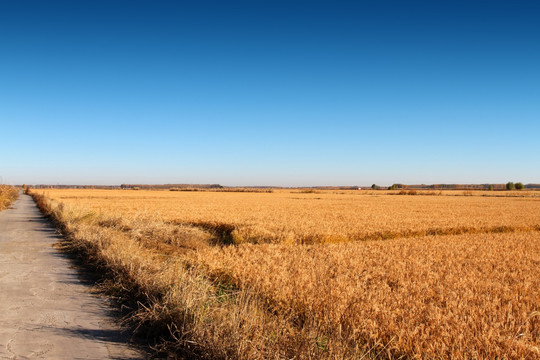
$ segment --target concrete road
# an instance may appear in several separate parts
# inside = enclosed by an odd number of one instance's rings
[[[144,355],[127,345],[128,340],[118,325],[106,300],[91,293],[91,287],[83,283],[70,261],[51,245],[59,240],[59,236],[49,222],[42,216],[32,199],[26,195],[22,195],[11,209],[0,212],[0,359],[143,359]]]

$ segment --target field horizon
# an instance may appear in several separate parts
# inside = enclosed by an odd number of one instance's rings
[[[315,185],[297,186],[257,185],[223,185],[215,183],[206,183],[202,184],[196,183],[152,183],[130,184],[56,184],[33,184],[27,183],[12,185],[21,188],[25,186],[38,189],[47,188],[85,188],[108,189],[132,189],[134,188],[156,190],[166,190],[177,189],[181,190],[198,189],[283,189],[305,189],[328,190],[355,190],[359,189],[366,190],[386,190],[394,186],[394,190],[398,189],[435,190],[507,190],[506,185],[510,183],[514,184],[519,182],[509,182],[503,183],[487,182],[481,183],[448,183],[426,184],[416,184],[394,183],[383,185],[379,184],[361,185]],[[519,183],[524,185],[523,189],[540,190],[540,180],[539,182]],[[489,189],[491,185],[494,189]]]

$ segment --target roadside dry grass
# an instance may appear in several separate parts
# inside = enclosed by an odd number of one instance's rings
[[[104,284],[108,292],[117,297],[136,299],[138,306],[129,317],[141,327],[147,330],[148,336],[162,338],[156,349],[176,352],[182,357],[216,359],[261,359],[316,358],[319,350],[306,329],[295,327],[287,316],[269,313],[266,303],[247,289],[235,289],[212,279],[200,267],[190,265],[184,253],[209,247],[208,235],[193,227],[175,227],[152,218],[127,219],[90,212],[85,208],[63,204],[34,193],[34,198],[42,211],[56,222],[66,236],[67,241],[63,246],[100,270],[108,280]]]
[[[139,306],[132,315],[140,325],[158,336],[168,334],[169,341],[164,347],[178,350],[185,356],[230,359],[354,359],[364,358],[485,359],[534,359],[540,357],[540,229],[538,225],[538,198],[487,198],[479,196],[360,196],[349,194],[303,194],[302,207],[296,207],[297,193],[243,194],[196,192],[203,197],[169,197],[178,192],[94,191],[49,191],[50,199],[34,192],[34,197],[43,211],[53,217],[68,236],[68,247],[107,273],[109,292],[139,300]],[[256,224],[269,233],[282,220],[281,229],[293,235],[324,228],[333,220],[342,225],[353,199],[362,204],[352,208],[365,216],[353,216],[360,232],[371,221],[384,231],[401,231],[416,236],[382,241],[344,242],[333,244],[298,245],[299,241],[286,241],[270,236],[274,244],[253,244],[232,239],[233,246],[215,246],[223,243],[223,233],[217,233],[215,224],[222,224],[222,232],[231,234],[246,223],[245,206],[253,212]],[[447,229],[466,228],[473,229],[458,235],[422,236],[429,215],[446,217],[432,220]],[[267,214],[284,212],[289,211],[289,218],[273,217]],[[188,221],[209,211],[203,221]],[[314,206],[312,211],[301,211],[305,206]],[[333,234],[339,234],[340,226],[335,226]],[[309,226],[302,227],[302,215]],[[273,220],[268,228],[264,226],[268,219]],[[328,218],[320,214],[336,215]]]
[[[1,211],[8,208],[18,197],[18,190],[11,186],[4,185],[0,185],[0,211]]]

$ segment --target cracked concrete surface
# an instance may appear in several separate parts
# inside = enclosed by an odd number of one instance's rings
[[[143,359],[144,355],[127,344],[129,339],[117,324],[106,299],[93,295],[90,287],[82,282],[69,260],[52,245],[59,240],[59,236],[48,220],[43,217],[30,197],[26,195],[22,195],[12,208],[0,213],[0,359]]]

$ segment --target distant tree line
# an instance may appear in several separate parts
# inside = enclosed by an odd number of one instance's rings
[[[514,183],[510,182],[506,184],[439,184],[427,185],[423,184],[419,185],[408,185],[396,183],[386,188],[373,184],[370,189],[376,190],[380,189],[397,190],[411,189],[418,190],[506,190],[521,190],[526,188],[535,189],[540,188],[540,184],[529,184],[525,185],[520,182]]]
[[[224,188],[219,184],[156,184],[151,185],[147,184],[121,184],[120,187],[122,189],[137,189],[148,190],[157,189],[161,190],[174,189],[217,189]]]

